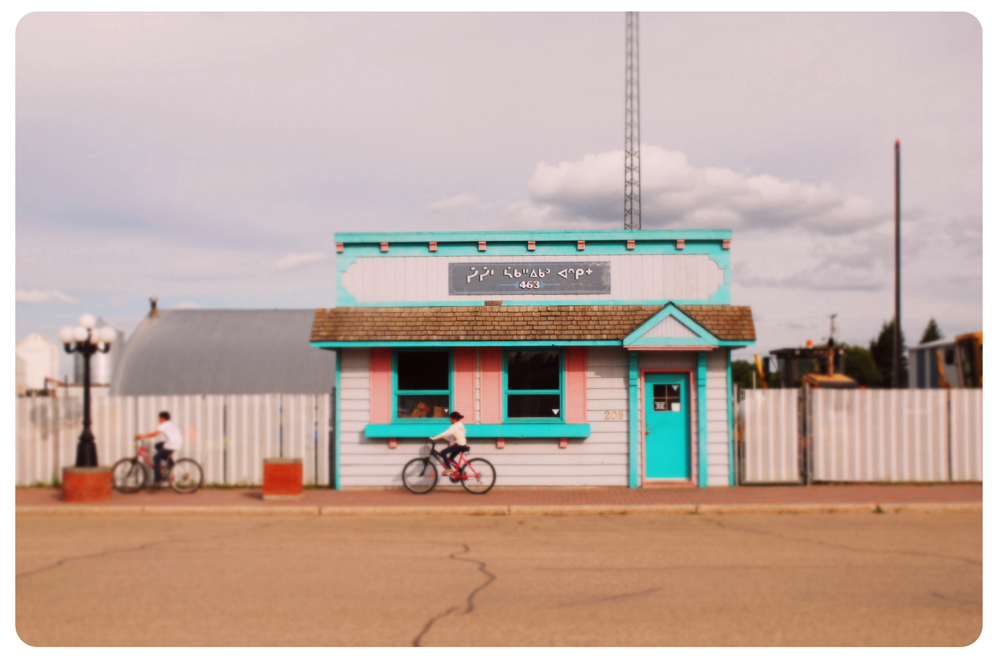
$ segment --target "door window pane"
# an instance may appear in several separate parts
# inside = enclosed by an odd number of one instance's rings
[[[507,354],[507,386],[509,390],[560,390],[560,363],[558,351],[514,351]]]
[[[560,418],[560,394],[512,394],[507,397],[508,418]]]
[[[655,384],[653,387],[653,411],[679,412],[681,409],[681,386],[677,384]]]
[[[449,352],[397,352],[397,390],[449,390]]]

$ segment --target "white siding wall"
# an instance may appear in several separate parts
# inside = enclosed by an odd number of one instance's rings
[[[648,339],[657,338],[698,338],[698,335],[683,323],[678,320],[673,316],[668,316],[662,320],[641,336]]]
[[[706,374],[707,408],[708,454],[708,486],[729,486],[729,428],[728,393],[725,349],[718,349],[708,353]]]
[[[708,486],[729,486],[729,435],[726,360],[726,350],[719,349],[709,352],[706,367],[706,396],[708,443]],[[697,370],[697,352],[640,352],[639,370],[666,369]],[[691,454],[692,482],[698,483],[698,400],[697,378],[691,375],[691,416],[690,420],[691,436]],[[638,401],[641,444],[642,449],[644,406],[644,386],[640,384]]]
[[[628,479],[628,420],[605,420],[605,411],[628,411],[628,359],[625,350],[590,348],[588,352],[588,417],[592,430],[591,436],[582,442],[572,438],[566,449],[559,448],[559,439],[532,440],[506,439],[506,448],[498,449],[493,439],[471,439],[472,456],[482,456],[495,465],[499,486],[574,486],[585,485],[626,486]],[[369,352],[364,349],[343,349],[340,382],[340,433],[341,481],[343,487],[372,486],[401,486],[400,474],[405,462],[427,451],[423,440],[399,440],[397,448],[391,450],[386,439],[369,439],[362,433],[369,420]],[[479,411],[479,386],[476,406]]]
[[[360,257],[342,274],[342,286],[360,303],[393,302],[454,302],[479,300],[490,295],[449,295],[449,263],[483,263],[585,262],[608,261],[611,265],[611,292],[606,294],[501,295],[501,299],[515,301],[560,300],[707,300],[725,282],[725,271],[706,254],[666,255],[635,254],[619,255],[598,255],[579,252],[575,255],[553,256],[498,256],[482,254],[478,256],[392,256]]]

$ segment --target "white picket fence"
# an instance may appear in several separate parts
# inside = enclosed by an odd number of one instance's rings
[[[737,404],[743,483],[852,482],[957,482],[982,480],[982,391],[965,389],[939,390],[810,390],[807,405],[800,390],[746,390]]]
[[[94,398],[92,405],[92,428],[96,440],[99,464],[109,466],[119,459],[136,454],[134,434],[153,431],[158,424],[158,412],[165,410],[183,431],[185,440],[181,456],[195,458],[205,470],[204,484],[233,485],[261,485],[263,458],[280,456],[303,458],[304,484],[328,485],[330,481],[329,453],[332,404],[330,395],[269,395],[216,395]],[[16,484],[22,486],[61,481],[61,468],[74,465],[77,443],[82,425],[82,400],[78,397],[27,397],[16,399]]]

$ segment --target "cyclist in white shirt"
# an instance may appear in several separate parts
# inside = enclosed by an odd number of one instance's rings
[[[460,413],[453,411],[450,415],[451,426],[439,434],[429,438],[433,441],[441,439],[445,439],[451,444],[441,452],[445,467],[442,472],[444,476],[453,474],[454,460],[458,454],[467,450],[466,443],[466,427],[459,421],[464,418]]]
[[[144,434],[136,434],[135,440],[153,438],[161,434],[166,441],[154,444],[156,451],[154,458],[155,481],[158,483],[163,481],[161,470],[161,465],[163,461],[170,458],[173,452],[179,451],[183,444],[183,436],[179,427],[171,420],[169,412],[163,410],[159,415],[159,425],[155,431]]]

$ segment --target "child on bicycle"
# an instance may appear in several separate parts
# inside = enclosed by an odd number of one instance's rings
[[[450,443],[441,453],[445,467],[442,471],[443,475],[451,475],[455,469],[453,463],[458,454],[469,449],[466,445],[466,430],[464,425],[460,421],[463,417],[459,412],[453,411],[449,416],[451,424],[449,428],[437,435],[428,439],[434,441],[445,439]]]
[[[156,484],[163,482],[161,468],[162,462],[170,459],[173,453],[179,451],[183,444],[183,435],[179,428],[171,419],[169,412],[163,410],[159,415],[159,425],[155,431],[144,434],[135,434],[135,440],[153,438],[161,435],[165,438],[165,442],[155,443],[154,465],[155,479]]]

